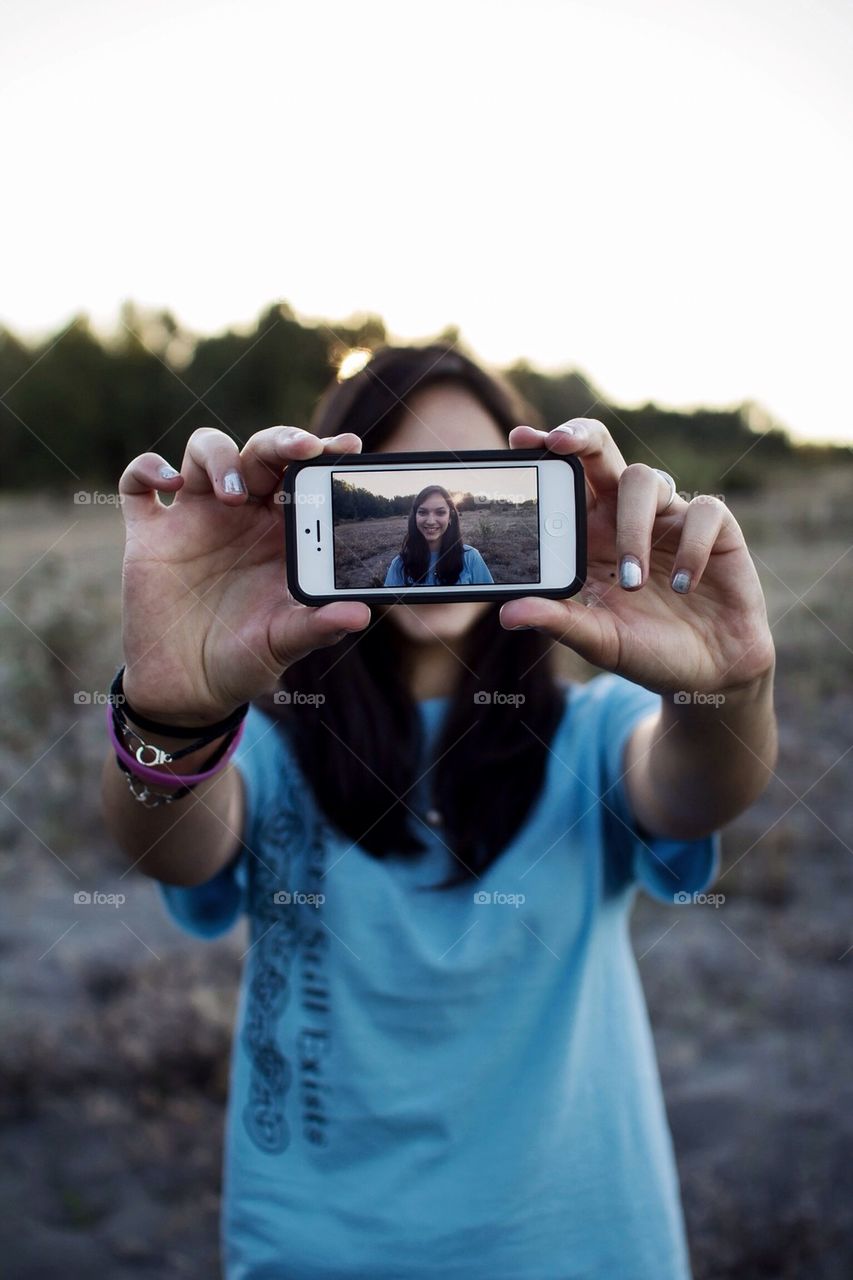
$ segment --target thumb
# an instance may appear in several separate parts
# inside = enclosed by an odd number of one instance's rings
[[[592,609],[574,600],[560,600],[535,597],[527,597],[506,603],[500,611],[501,626],[509,630],[531,627],[543,632],[570,648],[587,661],[597,666],[607,667],[615,634],[614,623],[609,612],[602,609]]]
[[[276,665],[284,669],[294,664],[317,648],[326,647],[343,639],[345,635],[365,630],[371,621],[370,609],[364,604],[353,601],[336,603],[317,608],[295,603],[283,603],[275,608],[270,618],[268,629],[268,647]]]

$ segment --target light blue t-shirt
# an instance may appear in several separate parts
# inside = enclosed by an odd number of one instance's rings
[[[719,871],[719,834],[691,841],[643,840],[630,813],[621,773],[624,746],[637,720],[660,707],[660,697],[615,675],[572,686],[548,756],[545,785],[523,829],[479,880],[447,891],[417,892],[446,875],[451,865],[439,826],[429,826],[428,774],[407,798],[429,848],[420,860],[374,859],[320,816],[281,727],[253,706],[235,759],[247,783],[246,845],[230,867],[199,888],[160,887],[179,923],[204,938],[221,934],[246,910],[250,926],[233,1049],[224,1170],[223,1251],[227,1280],[684,1280],[690,1275],[679,1189],[648,1016],[628,932],[629,911],[638,886],[665,902],[707,888]],[[426,762],[449,700],[431,699],[418,703],[427,733]]]
[[[471,545],[463,543],[463,567],[456,583],[451,585],[473,585],[493,583],[494,579],[480,552]],[[393,559],[386,574],[383,586],[405,587],[402,557],[398,554]],[[440,585],[436,580],[435,568],[438,558],[438,550],[430,553],[428,569],[424,582],[417,585],[422,586],[433,586]]]

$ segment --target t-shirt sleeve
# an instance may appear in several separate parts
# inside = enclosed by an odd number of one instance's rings
[[[231,861],[209,881],[190,887],[159,883],[158,887],[169,915],[188,932],[199,938],[216,938],[232,927],[245,908],[246,880],[246,860],[258,846],[259,816],[275,785],[276,743],[276,722],[254,706],[249,707],[241,740],[232,759],[242,777],[244,790],[244,818],[242,832],[234,832],[235,853]]]
[[[671,905],[688,901],[684,895],[705,891],[720,873],[721,837],[718,831],[707,836],[690,839],[673,839],[651,836],[639,826],[630,805],[625,779],[625,749],[637,723],[661,707],[661,696],[620,676],[607,675],[596,678],[602,703],[601,772],[606,854],[611,859],[618,879],[638,882],[653,898]]]
[[[402,569],[402,563],[399,554],[393,559],[388,569],[383,585],[392,587],[403,586]]]
[[[484,584],[493,583],[494,579],[484,559],[479,551],[475,548],[471,547],[467,552],[472,584]]]

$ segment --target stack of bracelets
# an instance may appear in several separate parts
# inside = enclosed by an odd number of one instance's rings
[[[132,796],[147,807],[170,803],[188,794],[196,785],[216,775],[232,756],[242,736],[249,703],[245,703],[224,720],[203,728],[189,728],[162,724],[143,716],[131,708],[123,691],[124,664],[114,676],[106,706],[108,734],[116,753],[117,764],[125,774]],[[204,765],[203,772],[181,775],[159,770],[155,766],[169,764],[191,754],[222,736],[222,741]],[[134,726],[165,737],[193,740],[185,748],[168,751],[146,742]],[[122,734],[139,744],[130,751],[122,739]],[[167,789],[172,794],[161,794],[150,791],[150,784]],[[128,716],[135,724],[128,724]]]

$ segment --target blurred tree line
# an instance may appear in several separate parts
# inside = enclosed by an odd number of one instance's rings
[[[336,520],[359,520],[408,514],[415,496],[414,492],[408,495],[397,495],[392,498],[344,481],[333,479],[333,509]]]
[[[334,519],[345,520],[359,520],[404,515],[408,517],[417,494],[418,490],[405,495],[385,496],[348,482],[332,479]],[[533,499],[517,503],[510,503],[504,500],[485,501],[466,491],[454,502],[459,512],[507,510],[511,507],[515,511],[536,505]]]
[[[305,424],[349,347],[378,347],[388,338],[381,318],[370,315],[335,325],[301,323],[286,303],[273,304],[261,314],[253,330],[201,338],[183,331],[169,311],[148,312],[125,302],[114,334],[99,339],[82,313],[63,330],[36,345],[26,344],[7,329],[0,329],[0,459],[3,488],[74,488],[82,482],[112,489],[131,457],[153,448],[177,466],[191,430],[204,425],[217,426],[242,443],[257,429],[278,423]],[[547,374],[521,360],[503,372],[552,426],[573,416],[595,416],[605,421],[627,459],[664,467],[675,475],[680,487],[712,491],[757,485],[765,465],[799,456],[782,429],[757,419],[755,406],[684,413],[647,406],[629,409],[609,405],[579,372]],[[450,327],[437,337],[458,340],[458,331]]]

